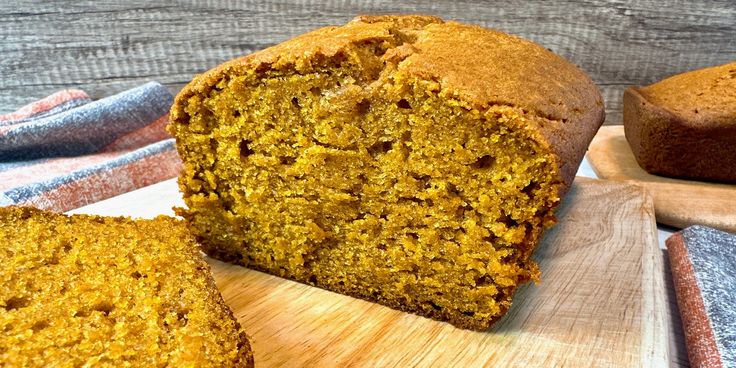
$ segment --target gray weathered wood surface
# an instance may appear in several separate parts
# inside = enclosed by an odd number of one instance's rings
[[[21,105],[65,87],[80,87],[96,98],[112,94],[150,80],[159,80],[175,92],[194,75],[227,60],[268,46],[317,27],[344,23],[358,13],[426,13],[500,29],[536,41],[581,66],[600,86],[607,104],[607,123],[620,123],[622,90],[627,86],[647,84],[675,73],[736,60],[736,4],[733,0],[653,1],[513,1],[481,2],[448,0],[425,2],[417,0],[321,1],[170,1],[20,1],[2,0],[0,4],[0,112],[8,112]]]

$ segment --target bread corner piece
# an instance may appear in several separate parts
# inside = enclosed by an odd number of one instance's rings
[[[247,338],[220,295],[198,247],[180,220],[162,216],[152,220],[140,220],[82,215],[67,216],[31,208],[0,207],[0,238],[3,244],[0,254],[0,276],[3,286],[0,290],[0,361],[9,366],[28,367],[71,366],[140,366],[253,367],[253,356]]]
[[[170,127],[186,167],[178,180],[188,208],[181,212],[210,255],[266,272],[451,323],[462,328],[485,330],[508,310],[518,285],[539,278],[537,264],[530,258],[545,227],[553,225],[555,208],[571,183],[588,144],[605,118],[600,92],[580,69],[536,44],[500,32],[426,16],[362,16],[341,27],[325,27],[267,49],[226,63],[194,79],[175,99]]]
[[[636,88],[632,87],[625,89],[623,100],[624,129],[626,138],[639,165],[649,173],[677,178],[736,183],[736,108],[736,62],[726,64],[675,75],[650,85]]]

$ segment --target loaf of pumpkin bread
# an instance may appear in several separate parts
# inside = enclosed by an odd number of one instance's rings
[[[199,248],[181,221],[162,216],[152,220],[141,220],[81,215],[67,216],[31,208],[0,207],[0,237],[3,243],[0,255],[0,366],[21,367],[253,367],[253,357],[247,338],[220,295]]]
[[[625,135],[640,166],[650,173],[671,177],[731,183],[736,183],[736,61],[727,64],[696,70],[672,76],[648,86],[626,88],[623,99],[623,106]]]
[[[326,27],[224,64],[195,78],[176,98],[169,127],[185,165],[179,181],[187,207],[179,212],[211,256],[277,275],[454,324],[463,328],[485,330],[508,310],[517,286],[540,276],[536,263],[530,258],[544,229],[555,222],[554,210],[569,187],[585,150],[604,118],[602,99],[593,82],[578,68],[536,44],[501,32],[425,16],[362,16],[341,27]]]

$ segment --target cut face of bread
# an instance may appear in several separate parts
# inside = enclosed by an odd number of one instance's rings
[[[221,297],[197,245],[180,220],[161,216],[152,220],[136,220],[80,215],[69,216],[28,208],[0,208],[0,238],[3,244],[0,254],[0,344],[0,365],[23,367],[94,366],[150,366],[253,367],[253,357],[247,338]]]
[[[317,52],[286,64],[282,59],[254,68],[250,62],[222,67],[215,77],[201,79],[180,95],[172,111],[174,133],[186,168],[179,180],[188,208],[181,212],[210,255],[256,269],[452,323],[465,328],[484,329],[505,313],[519,284],[538,278],[537,266],[530,257],[545,226],[551,225],[564,186],[559,157],[537,128],[539,124],[561,124],[510,103],[487,103],[480,107],[447,88],[440,81],[419,76],[402,68],[421,44],[422,28],[437,20],[420,18],[404,25],[405,19],[395,18],[393,36],[355,41],[329,55]],[[298,46],[291,46],[273,52],[280,55]],[[308,34],[301,42],[309,44]]]

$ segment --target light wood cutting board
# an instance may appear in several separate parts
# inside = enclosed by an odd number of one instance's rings
[[[649,174],[638,165],[624,134],[623,126],[607,126],[601,128],[589,147],[588,159],[597,176],[603,179],[628,181],[644,186],[653,197],[657,222],[679,228],[700,224],[736,233],[736,185],[720,184],[670,178]]]
[[[474,367],[485,366],[551,367],[556,366],[583,367],[660,367],[668,364],[667,339],[667,311],[662,260],[657,246],[651,199],[642,188],[626,184],[578,178],[559,213],[560,223],[548,233],[535,254],[542,272],[542,282],[521,287],[508,314],[489,332],[476,332],[458,329],[446,324],[214,260],[209,261],[222,294],[251,338],[257,367],[301,367],[396,366]]]

